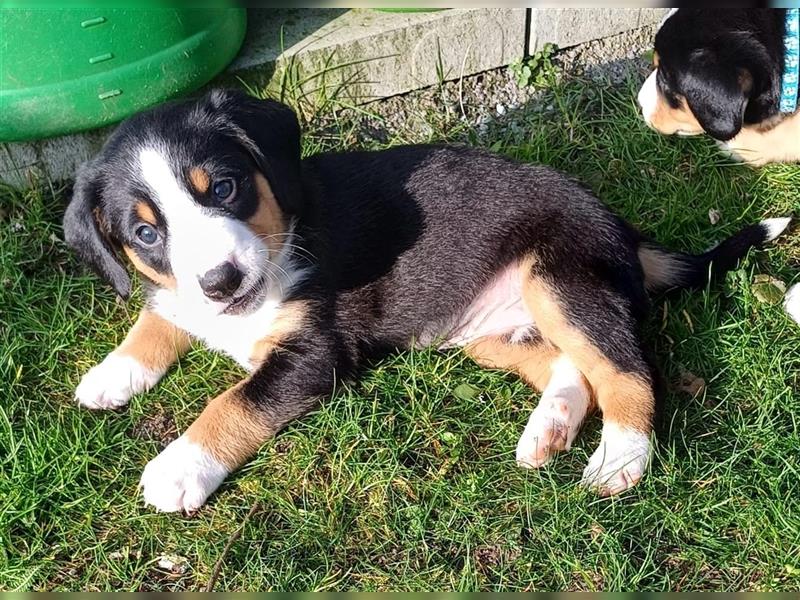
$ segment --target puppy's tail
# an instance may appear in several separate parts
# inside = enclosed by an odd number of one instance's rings
[[[740,259],[744,257],[750,248],[758,247],[778,237],[788,226],[791,220],[789,217],[768,219],[757,224],[746,227],[705,253],[698,255],[691,255],[668,250],[651,241],[642,241],[637,252],[645,275],[645,284],[648,291],[656,293],[673,289],[700,288],[706,285],[709,280],[725,274],[736,267]]]

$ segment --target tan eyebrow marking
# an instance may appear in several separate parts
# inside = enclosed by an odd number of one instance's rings
[[[135,210],[140,219],[150,224],[154,225],[158,222],[155,214],[149,204],[142,200],[136,202]]]
[[[286,237],[280,234],[286,233],[286,221],[268,182],[261,173],[257,172],[253,175],[259,203],[256,212],[247,220],[251,229],[263,239],[272,252],[278,253]]]
[[[177,284],[174,277],[157,271],[142,260],[133,248],[127,245],[123,245],[123,250],[131,262],[137,270],[151,281],[156,284],[167,289],[175,289]]]
[[[205,169],[198,167],[192,167],[189,172],[189,180],[194,189],[199,193],[206,193],[210,186],[210,177],[208,173]]]

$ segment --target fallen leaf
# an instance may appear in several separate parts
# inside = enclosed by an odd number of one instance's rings
[[[716,225],[721,219],[721,214],[719,210],[712,208],[708,212],[708,216],[711,224]]]
[[[695,398],[703,392],[706,388],[706,382],[702,379],[684,368],[681,368],[678,382],[674,386],[676,390],[686,393]]]
[[[765,274],[759,274],[754,276],[753,283],[750,288],[757,300],[764,304],[773,305],[780,303],[786,292],[786,285],[778,279]]]
[[[480,390],[477,388],[467,383],[463,383],[454,388],[453,395],[460,399],[465,400],[471,400],[478,396]]]

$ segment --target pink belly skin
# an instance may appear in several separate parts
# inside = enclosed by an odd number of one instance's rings
[[[522,276],[519,262],[515,262],[500,271],[484,290],[478,295],[450,329],[444,334],[440,347],[444,348],[468,345],[485,336],[510,336],[510,342],[519,341],[529,335],[534,325],[533,319],[525,306],[522,295]]]

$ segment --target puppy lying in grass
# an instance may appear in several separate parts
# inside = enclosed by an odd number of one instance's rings
[[[284,426],[330,395],[337,380],[354,378],[374,359],[414,346],[461,347],[480,365],[515,372],[543,395],[519,439],[515,458],[522,467],[541,467],[558,451],[569,449],[588,411],[600,408],[604,421],[601,441],[585,469],[582,482],[604,495],[624,491],[640,480],[647,466],[654,406],[653,374],[637,329],[648,311],[648,292],[705,285],[708,277],[729,271],[750,248],[778,236],[789,219],[772,219],[747,228],[699,257],[670,251],[643,237],[576,182],[547,167],[519,163],[473,148],[413,145],[383,151],[319,154],[301,160],[299,123],[288,106],[230,91],[213,91],[201,99],[168,104],[129,119],[116,130],[97,157],[81,168],[63,223],[66,240],[123,298],[130,294],[131,281],[121,258],[126,257],[144,279],[147,301],[138,320],[121,345],[83,377],[75,393],[82,407],[114,410],[155,385],[195,338],[233,357],[249,373],[241,382],[213,399],[184,433],[146,466],[140,482],[146,502],[161,511],[196,511],[223,480]]]

